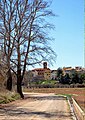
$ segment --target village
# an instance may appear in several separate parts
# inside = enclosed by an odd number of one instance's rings
[[[52,70],[48,67],[48,63],[47,62],[43,62],[42,65],[44,67],[40,68],[36,68],[29,71],[26,71],[23,82],[23,85],[28,86],[28,87],[33,84],[34,87],[34,84],[33,83],[37,84],[42,83],[42,84],[44,83],[49,84],[49,82],[51,86],[51,83],[54,84],[62,83],[58,80],[61,79],[62,79],[62,81],[65,81],[61,78],[59,77],[62,77],[57,75],[59,74],[61,75],[62,74],[63,77],[68,76],[66,79],[68,81],[64,84],[69,84],[69,85],[71,84],[78,83],[85,85],[85,68],[79,67],[71,68],[73,67],[67,67],[59,68],[56,70]],[[75,82],[74,80],[74,82],[70,82],[71,81],[72,81],[71,78],[72,80],[72,75],[76,76],[77,73],[77,77],[81,80],[80,81],[79,83],[78,80]],[[13,76],[15,81],[16,77],[16,76]],[[60,73],[58,72],[63,72],[61,73]],[[63,85],[64,82],[62,82]],[[70,81],[68,80],[70,79],[70,80]],[[81,84],[80,86],[82,86]]]

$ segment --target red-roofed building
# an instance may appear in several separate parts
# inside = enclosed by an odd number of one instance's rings
[[[33,74],[33,77],[38,77],[44,80],[50,80],[51,78],[51,71],[48,67],[47,69],[47,62],[44,62],[43,64],[43,68],[37,68],[32,70]]]

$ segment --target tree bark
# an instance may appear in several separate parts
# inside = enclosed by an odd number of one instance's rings
[[[10,91],[12,90],[12,79],[11,70],[9,68],[7,75],[7,82],[6,89]]]
[[[24,98],[24,96],[22,90],[22,77],[20,73],[21,73],[21,70],[18,70],[17,74],[18,72],[17,77],[17,91],[20,95],[23,100]]]

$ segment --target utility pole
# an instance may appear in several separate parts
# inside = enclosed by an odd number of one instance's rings
[[[84,69],[85,67],[85,0],[84,1]]]

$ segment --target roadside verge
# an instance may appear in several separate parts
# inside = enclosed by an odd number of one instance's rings
[[[74,99],[72,97],[72,103],[73,101],[72,105],[73,103],[73,109],[76,116],[78,120],[85,120],[85,113],[83,111]]]

